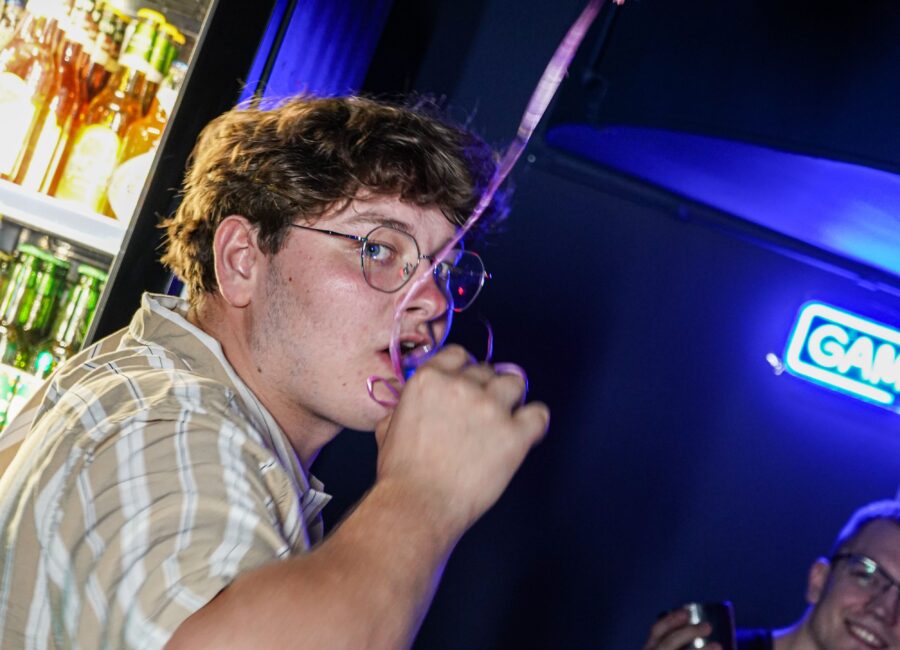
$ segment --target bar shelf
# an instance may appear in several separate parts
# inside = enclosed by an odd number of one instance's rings
[[[82,206],[53,198],[43,194],[26,189],[9,181],[0,180],[0,214],[3,218],[21,225],[46,232],[107,255],[114,256],[119,253],[127,228],[127,223],[98,214]]]

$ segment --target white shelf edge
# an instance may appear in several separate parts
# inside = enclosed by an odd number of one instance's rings
[[[8,181],[0,180],[0,215],[22,225],[35,228],[95,250],[113,256],[117,255],[120,251],[127,227],[127,223],[92,212],[83,207],[28,190]]]

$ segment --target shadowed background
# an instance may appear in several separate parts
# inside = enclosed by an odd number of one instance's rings
[[[692,134],[818,158],[841,160],[892,173],[898,169],[900,135],[895,105],[899,12],[883,0],[852,7],[825,2],[674,2],[641,0],[601,17],[550,114],[515,172],[514,210],[502,233],[481,251],[494,278],[472,311],[458,322],[464,340],[479,340],[478,312],[492,321],[496,337],[495,359],[520,362],[531,375],[531,398],[547,401],[554,413],[549,436],[530,456],[502,499],[464,538],[451,559],[416,648],[639,648],[658,612],[689,600],[733,599],[740,626],[781,626],[802,612],[806,570],[817,553],[824,553],[850,512],[866,501],[893,496],[900,481],[900,419],[898,415],[784,374],[776,376],[765,355],[782,356],[798,308],[814,298],[900,327],[899,280],[860,250],[822,249],[803,234],[818,227],[815,189],[768,202],[794,230],[787,234],[742,203],[721,205],[697,181],[736,166],[732,181],[751,197],[770,197],[781,170],[765,163],[742,185],[740,149],[702,150],[700,166],[680,178],[680,167],[656,173],[653,161],[672,163],[671,152],[650,150],[646,133],[610,149],[607,128],[620,126]],[[361,88],[375,94],[416,91],[444,96],[457,115],[499,148],[512,138],[528,98],[557,43],[583,6],[580,0],[394,0]],[[375,447],[369,435],[347,432],[324,451],[314,470],[336,497],[325,513],[331,527],[371,482]],[[573,123],[585,126],[598,155],[572,154],[547,137],[554,128]],[[886,210],[879,223],[888,240],[895,235],[894,214]],[[879,187],[849,198],[863,202],[881,197]]]

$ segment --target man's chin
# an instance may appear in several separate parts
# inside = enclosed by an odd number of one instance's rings
[[[376,393],[377,398],[382,399],[382,392],[387,394],[387,398],[388,402],[384,404],[379,404],[370,397],[366,397],[367,402],[363,405],[353,414],[349,417],[344,419],[343,426],[348,429],[359,431],[374,431],[382,420],[391,414],[393,409],[391,404],[397,400],[390,392],[385,389]]]

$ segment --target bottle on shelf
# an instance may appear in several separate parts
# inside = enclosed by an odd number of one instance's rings
[[[66,46],[67,42],[77,42],[81,46],[75,60],[74,65],[79,75],[83,74],[84,67],[87,63],[91,48],[98,32],[98,26],[93,17],[93,11],[97,3],[93,0],[75,0],[67,19],[62,23],[64,27],[64,37],[62,47]],[[60,59],[64,52],[60,49]]]
[[[27,304],[33,301],[35,283],[40,265],[40,259],[35,253],[34,247],[20,246],[16,253],[0,303],[0,358],[8,358],[10,364],[0,364],[0,431],[4,427],[12,414],[14,402],[26,399],[27,385],[20,377],[22,373],[12,365],[21,342],[18,336],[18,330],[15,326],[19,312]]]
[[[9,43],[12,38],[24,12],[25,0],[4,0],[0,14],[0,48],[4,47]]]
[[[172,24],[166,23],[161,26],[160,32],[155,42],[150,61],[150,66],[142,95],[142,115],[146,116],[150,111],[155,97],[171,66],[177,57],[179,49],[186,42],[184,37]]]
[[[31,374],[40,379],[47,377],[62,362],[77,352],[83,342],[107,277],[106,273],[92,266],[83,264],[77,267],[78,279],[77,283],[60,305],[48,336],[33,349],[27,368]]]
[[[28,370],[28,362],[31,357],[33,348],[48,335],[57,304],[67,288],[67,277],[70,263],[41,249],[37,249],[42,265],[35,284],[34,298],[27,309],[20,311],[15,326],[18,330],[19,345],[12,365],[21,370]]]
[[[68,263],[35,246],[24,244],[19,247],[15,264],[6,290],[0,303],[0,348],[2,352],[2,364],[0,368],[0,430],[14,416],[41,381],[27,371],[32,347],[46,337],[56,304],[64,288],[69,265]]]
[[[16,252],[12,269],[6,288],[0,301],[0,362],[8,366],[13,366],[16,355],[21,343],[18,330],[16,326],[20,312],[26,311],[34,299],[36,281],[42,264],[37,248],[29,245],[22,245]]]
[[[118,160],[119,148],[129,126],[141,117],[141,98],[154,42],[159,31],[158,13],[142,9],[135,29],[131,37],[126,39],[123,53],[119,60],[120,68],[104,89],[91,101],[76,132],[54,195],[62,199],[77,202],[96,212],[105,212],[106,188]]]
[[[14,255],[4,250],[0,249],[0,297],[3,296],[8,285],[9,280],[15,260]]]
[[[12,39],[0,53],[0,123],[3,127],[0,131],[0,178],[12,179],[16,177],[32,133],[40,122],[50,99],[54,94],[58,80],[57,67],[52,50],[54,37],[57,32],[59,4],[53,0],[31,0],[24,16]]]
[[[48,252],[30,244],[21,244],[17,250],[16,259],[7,287],[0,302],[0,364],[20,370],[26,369],[31,347],[46,337],[53,312],[61,291],[64,287],[69,265],[67,261],[55,257]]]
[[[120,219],[128,220],[134,211],[141,191],[149,174],[165,126],[172,111],[187,68],[184,63],[176,61],[171,63],[164,79],[151,103],[151,108],[148,114],[130,126],[123,141],[119,155],[119,164],[111,177],[107,191],[108,205],[111,212],[110,216]]]
[[[78,66],[85,46],[90,40],[87,32],[89,20],[86,0],[79,0],[69,17],[63,42],[62,54],[58,64],[58,81],[54,95],[50,99],[40,124],[33,132],[14,181],[29,189],[50,193],[71,132],[74,127],[84,99],[84,87]]]
[[[50,44],[54,60],[58,63],[62,55],[62,50],[69,24],[70,14],[73,10],[75,0],[53,0],[55,7],[54,9],[57,20],[57,26],[51,37]]]
[[[125,32],[131,18],[109,3],[104,3],[98,25],[98,33],[89,49],[83,57],[85,61],[81,68],[82,75],[86,93],[86,102],[90,102],[106,85],[111,76],[118,70],[118,63]]]
[[[175,61],[170,67],[151,104],[151,108],[148,114],[130,126],[123,142],[120,158],[122,163],[153,150],[157,147],[167,122],[172,113],[177,96],[184,79],[187,67],[183,62]]]

